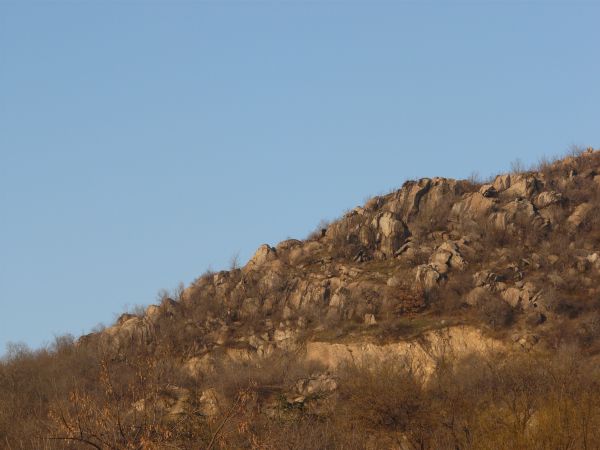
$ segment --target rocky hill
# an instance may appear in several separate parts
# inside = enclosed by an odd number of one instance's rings
[[[536,169],[500,175],[486,182],[432,178],[406,182],[399,190],[373,198],[302,240],[287,240],[272,246],[264,243],[244,267],[206,274],[138,314],[123,314],[113,326],[73,341],[62,337],[49,349],[15,352],[3,362],[0,373],[0,398],[4,407],[0,422],[0,440],[9,448],[157,448],[401,448],[598,448],[600,444],[600,391],[596,359],[600,346],[600,151],[588,150],[557,161],[541,163]],[[20,426],[9,426],[19,416]]]

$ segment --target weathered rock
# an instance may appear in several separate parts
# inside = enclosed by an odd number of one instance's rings
[[[259,299],[255,298],[247,298],[243,301],[240,313],[241,313],[241,317],[245,318],[252,317],[258,314],[261,308],[261,304]]]
[[[538,209],[542,209],[547,207],[551,205],[558,204],[562,201],[562,195],[554,191],[546,191],[539,194],[536,198],[534,204]]]
[[[455,220],[460,221],[466,218],[475,219],[486,217],[494,208],[496,204],[496,200],[485,196],[478,192],[467,194],[464,199],[454,204],[451,211],[451,217]]]
[[[276,253],[285,252],[302,245],[302,241],[295,239],[287,239],[277,244],[276,249]]]
[[[452,253],[442,249],[443,250],[438,250],[431,256],[430,260],[430,264],[438,273],[443,274],[447,273],[449,271],[450,265],[449,263],[452,257]]]
[[[198,400],[199,406],[199,412],[203,415],[207,417],[212,417],[216,416],[220,413],[219,400],[219,394],[214,388],[210,388],[203,391],[202,392]]]
[[[483,184],[479,190],[479,193],[485,197],[495,197],[499,194],[498,193],[495,187],[491,184]]]
[[[488,291],[495,292],[503,289],[503,286],[498,286],[502,284],[503,278],[499,274],[492,272],[488,270],[477,271],[473,276],[474,286],[477,287],[485,287]]]
[[[373,219],[371,224],[378,231],[377,240],[379,243],[379,249],[383,252],[385,256],[392,256],[401,246],[410,233],[406,225],[396,214],[389,212],[384,212],[379,214]]]
[[[401,189],[394,194],[394,198],[386,204],[386,208],[393,212],[400,214],[403,219],[407,221],[414,217],[418,212],[421,199],[428,191],[431,186],[431,180],[426,178],[415,181],[408,181],[403,185]]]
[[[292,308],[296,310],[304,309],[312,307],[316,307],[326,304],[327,296],[330,292],[327,281],[315,279],[307,279],[298,282],[294,290],[289,294],[287,304]]]
[[[577,228],[583,223],[594,208],[590,203],[582,203],[576,207],[572,214],[568,217],[567,221],[573,228]]]
[[[159,306],[155,305],[151,305],[149,306],[148,306],[145,312],[145,318],[148,320],[153,322],[157,320],[160,316],[160,310]]]
[[[429,265],[421,265],[417,267],[415,278],[416,282],[424,289],[427,291],[431,290],[436,286],[441,277],[440,273],[435,270],[436,269]]]
[[[503,195],[504,197],[511,196],[529,198],[536,192],[537,192],[541,184],[538,179],[531,175],[523,174],[517,175],[512,175],[510,179],[510,186],[504,190]]]
[[[298,380],[295,386],[295,391],[302,396],[307,397],[313,396],[316,394],[330,393],[336,390],[338,386],[336,378],[328,374],[320,374],[311,377]]]
[[[245,272],[258,269],[267,262],[271,261],[277,258],[277,253],[275,249],[267,244],[264,244],[260,246],[244,268]]]
[[[507,346],[503,342],[486,337],[479,329],[464,327],[452,327],[436,331],[424,333],[418,340],[404,341],[383,345],[364,342],[347,344],[322,342],[309,342],[306,347],[306,360],[319,363],[332,370],[349,361],[368,363],[372,366],[382,361],[396,361],[411,367],[415,374],[420,375],[427,381],[433,372],[440,357],[445,357],[447,361],[453,356],[457,362],[463,357],[474,354],[487,354],[491,352],[499,353],[506,350]]]
[[[497,176],[494,181],[493,186],[496,191],[499,192],[505,191],[507,189],[511,186],[511,174],[503,174]]]
[[[126,322],[131,319],[137,318],[137,316],[133,314],[127,313],[125,313],[120,316],[119,317],[116,322],[116,325],[122,325]]]
[[[365,210],[374,211],[378,210],[381,207],[384,202],[383,198],[379,196],[375,196],[370,199],[365,203],[364,208]]]
[[[290,264],[295,265],[299,264],[305,260],[309,259],[319,252],[323,248],[322,244],[316,241],[307,242],[300,246],[296,246],[289,250],[288,256],[288,260]],[[333,227],[329,227],[327,232],[328,234]]]
[[[529,200],[522,198],[518,198],[509,202],[502,207],[500,211],[494,213],[490,218],[495,227],[502,230],[509,230],[514,227],[514,224],[526,224],[530,223],[534,226],[541,228],[545,226],[547,222],[538,214],[534,206]]]
[[[453,204],[460,199],[464,191],[463,184],[455,180],[437,177],[432,179],[428,191],[421,198],[419,203],[418,212],[426,217],[436,216],[442,211],[446,210],[448,206]]]
[[[597,252],[593,252],[595,253],[589,254],[586,258],[586,260],[596,269],[600,269],[600,256]]]
[[[434,268],[441,274],[447,273],[450,268],[461,270],[465,268],[466,262],[462,256],[456,243],[450,241],[446,241],[437,247],[430,259],[430,265]]]
[[[511,287],[502,292],[502,297],[511,307],[516,308],[521,306],[522,297],[521,290],[517,288]]]
[[[526,350],[532,349],[539,341],[539,336],[529,333],[522,335],[517,335],[513,336],[513,340],[517,345]]]

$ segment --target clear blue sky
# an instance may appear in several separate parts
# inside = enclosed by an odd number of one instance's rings
[[[322,218],[332,219],[372,195],[397,187],[406,179],[427,176],[467,177],[473,170],[485,175],[505,169],[519,156],[526,164],[566,150],[572,144],[600,146],[600,3],[572,1],[431,1],[427,2],[335,1],[222,1],[36,2],[0,0],[0,350],[7,341],[22,341],[36,347],[62,333],[82,334],[99,322],[110,323],[125,305],[150,304],[160,288],[173,288],[181,281],[188,283],[209,267],[223,269],[236,252],[244,262],[259,244],[306,236]]]

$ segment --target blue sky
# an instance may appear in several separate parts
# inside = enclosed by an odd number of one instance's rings
[[[369,196],[400,186],[405,179],[427,176],[467,177],[473,170],[485,175],[506,169],[516,157],[530,164],[542,156],[563,153],[571,144],[600,146],[600,2],[554,1],[431,1],[427,2],[337,1],[222,1],[36,2],[0,0],[0,349],[9,341],[38,346],[53,339],[54,334],[87,332],[99,322],[110,323],[126,305],[153,303],[158,290],[188,283],[208,268],[224,269],[234,253],[244,262],[261,243],[306,236],[321,219],[332,219]]]

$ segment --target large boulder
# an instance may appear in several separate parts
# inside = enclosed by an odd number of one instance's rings
[[[408,228],[404,222],[399,219],[398,215],[390,212],[383,212],[375,216],[370,224],[377,230],[377,240],[379,244],[379,249],[385,256],[390,257],[400,248],[410,234]]]
[[[386,205],[386,209],[401,215],[404,220],[408,220],[416,215],[419,210],[419,205],[422,197],[427,193],[431,186],[431,180],[426,178],[415,181],[407,181],[400,190],[394,193],[393,197]]]
[[[259,268],[266,263],[273,260],[277,258],[277,253],[275,249],[267,244],[264,244],[259,247],[255,253],[244,268],[244,273]]]
[[[501,194],[506,197],[518,197],[531,198],[532,195],[539,190],[541,183],[536,177],[528,174],[520,174],[518,175],[514,175],[510,177],[510,186]]]
[[[494,189],[498,192],[502,192],[510,188],[511,184],[511,174],[503,174],[497,176],[494,181],[493,184]]]
[[[526,173],[519,173],[515,174],[503,174],[496,177],[493,183],[494,189],[504,197],[524,197],[529,198],[540,189],[542,183],[534,175]]]
[[[407,181],[400,190],[387,197],[387,202],[383,205],[383,209],[399,214],[402,219],[408,224],[419,216],[423,215],[428,216],[437,213],[458,200],[464,191],[463,182],[444,178],[424,178],[417,181]]]
[[[544,191],[537,196],[534,201],[535,206],[539,209],[545,208],[551,205],[558,204],[562,201],[562,195],[554,191]]]
[[[547,220],[540,216],[534,205],[528,200],[524,198],[517,198],[514,200],[509,202],[502,206],[502,208],[491,216],[491,220],[495,227],[502,230],[512,229],[515,224],[530,224],[536,227],[543,227],[547,225]]]
[[[456,243],[448,241],[446,241],[439,245],[430,258],[430,265],[440,274],[445,274],[452,268],[461,270],[466,266],[466,262],[462,256]]]
[[[485,195],[479,192],[468,194],[460,201],[454,204],[451,211],[451,217],[458,222],[465,218],[474,219],[484,218],[492,211],[493,211],[497,202],[494,198]]]

